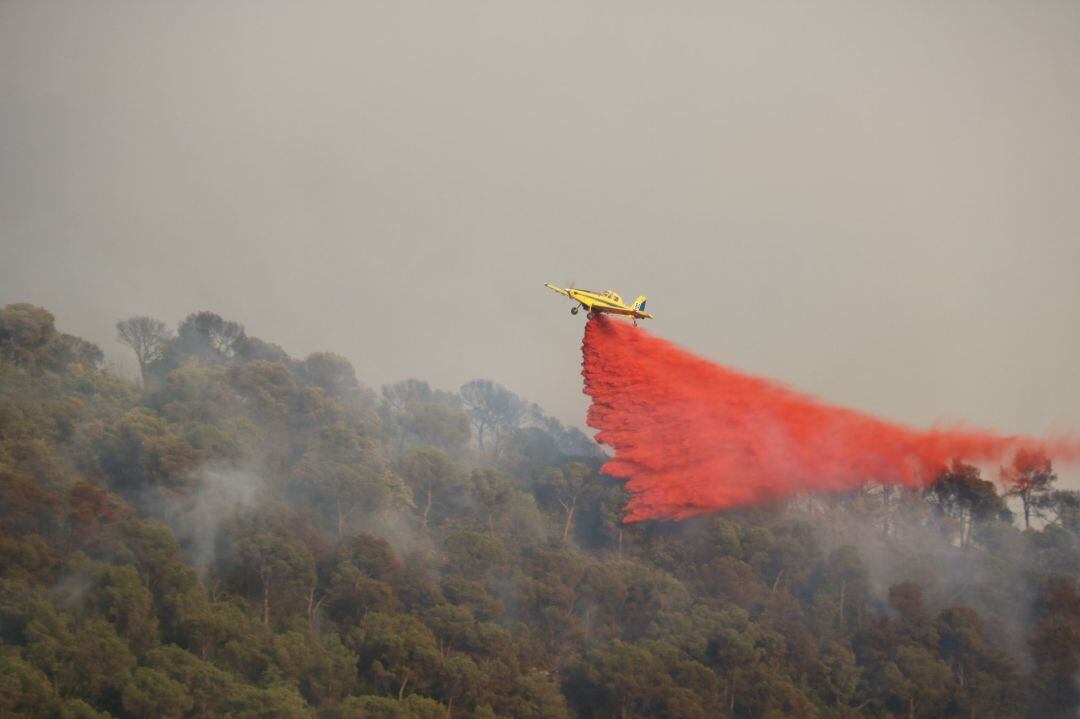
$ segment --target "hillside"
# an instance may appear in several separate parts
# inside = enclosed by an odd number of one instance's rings
[[[414,378],[374,390],[364,385],[345,358],[326,351],[299,360],[210,311],[188,315],[174,331],[151,317],[119,322],[120,337],[136,352],[143,380],[137,384],[106,370],[98,347],[57,330],[50,312],[17,303],[0,309],[0,717],[318,717],[322,718],[563,717],[1074,717],[1080,703],[1080,494],[1057,489],[1049,462],[1022,476],[1003,469],[1012,497],[975,467],[953,462],[924,493],[869,484],[852,493],[801,497],[785,503],[674,522],[621,523],[627,492],[600,472],[605,456],[591,439],[498,384],[477,379],[450,393]]]

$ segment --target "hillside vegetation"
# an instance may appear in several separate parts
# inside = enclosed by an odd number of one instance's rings
[[[592,441],[501,386],[479,379],[448,393],[417,379],[368,390],[345,358],[328,352],[297,359],[211,312],[191,314],[174,330],[141,316],[117,323],[121,339],[135,351],[142,377],[137,384],[104,369],[101,350],[58,330],[46,309],[19,303],[0,309],[0,717],[318,717],[326,719],[740,717],[1076,717],[1080,663],[1080,496],[1057,488],[1047,459],[1027,456],[989,477],[957,461],[924,493],[870,484],[852,494],[803,497],[785,504],[673,523],[621,524],[625,490],[598,472],[604,457]]]

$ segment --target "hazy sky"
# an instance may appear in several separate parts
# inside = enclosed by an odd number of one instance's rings
[[[369,386],[418,375],[445,389],[481,375],[504,384],[580,426],[586,404],[579,374],[582,320],[542,284],[548,281],[649,296],[650,330],[720,362],[776,378],[827,399],[919,425],[957,418],[1011,432],[1080,425],[1080,282],[1080,3],[1047,1],[669,2],[69,2],[0,0],[0,304],[26,300],[52,309],[62,329],[96,340],[112,357],[128,357],[113,339],[115,319],[145,312],[174,323],[192,310],[212,309],[299,357],[322,348],[346,354]]]

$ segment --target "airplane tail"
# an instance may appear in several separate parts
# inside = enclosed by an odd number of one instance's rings
[[[644,296],[639,296],[635,301],[632,307],[634,311],[644,312],[645,310],[647,298]]]

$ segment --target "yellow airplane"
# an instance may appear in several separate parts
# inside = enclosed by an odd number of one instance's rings
[[[612,290],[597,292],[573,288],[563,289],[546,282],[545,286],[554,291],[567,297],[575,303],[570,312],[576,316],[581,308],[586,310],[590,319],[598,314],[607,313],[628,316],[634,319],[653,319],[652,315],[645,312],[646,300],[645,296],[638,297],[632,306],[625,305],[620,296]]]

